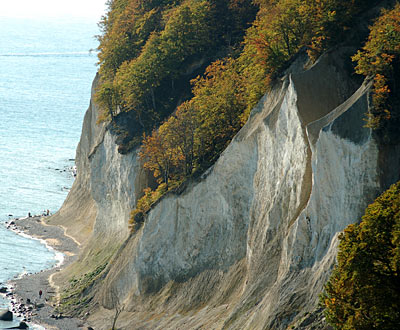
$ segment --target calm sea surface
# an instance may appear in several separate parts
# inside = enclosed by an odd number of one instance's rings
[[[59,209],[73,182],[73,175],[69,169],[74,165],[75,150],[79,140],[84,112],[89,104],[91,84],[96,71],[96,54],[89,51],[98,47],[94,36],[99,33],[96,21],[72,20],[51,20],[39,21],[23,19],[0,18],[0,283],[4,283],[8,280],[24,272],[36,272],[55,264],[55,255],[40,242],[22,237],[6,230],[2,223],[8,220],[10,214],[14,217],[26,216],[29,212],[39,214],[48,209],[53,213]],[[4,300],[0,300],[0,306],[5,304]]]

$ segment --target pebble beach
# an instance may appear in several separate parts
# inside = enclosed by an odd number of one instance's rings
[[[45,222],[46,217],[38,216],[24,218],[11,220],[5,224],[9,230],[13,231],[20,235],[27,235],[35,239],[42,240],[50,249],[54,249],[57,262],[56,267],[33,274],[22,274],[19,278],[9,281],[6,286],[7,292],[1,293],[9,299],[10,303],[10,309],[16,317],[26,322],[32,329],[54,329],[67,330],[88,329],[88,325],[84,321],[58,314],[54,310],[55,304],[57,300],[58,288],[54,286],[51,280],[51,276],[76,259],[79,248],[75,241],[64,234],[64,230],[60,227],[48,225]],[[39,297],[39,291],[43,294]]]

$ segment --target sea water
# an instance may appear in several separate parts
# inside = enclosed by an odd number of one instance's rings
[[[55,265],[55,254],[39,241],[20,236],[6,229],[3,224],[11,218],[37,214],[49,209],[52,214],[60,208],[73,182],[73,175],[71,169],[74,165],[75,151],[80,135],[84,113],[89,104],[91,84],[97,69],[96,65],[97,59],[94,49],[98,46],[94,35],[99,34],[96,22],[79,19],[49,19],[41,20],[4,18],[0,17],[0,283],[4,283],[24,272],[36,272]],[[7,302],[0,300],[0,307],[5,306]]]

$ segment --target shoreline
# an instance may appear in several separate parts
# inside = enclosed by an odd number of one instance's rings
[[[5,296],[10,302],[10,306],[13,313],[17,318],[26,319],[27,324],[38,325],[49,330],[57,329],[64,330],[72,330],[85,329],[86,321],[57,314],[54,309],[59,299],[59,294],[58,289],[52,280],[52,276],[73,262],[76,258],[79,251],[79,244],[71,237],[65,235],[65,230],[60,227],[46,224],[43,219],[47,217],[37,216],[9,220],[6,229],[13,231],[17,234],[22,236],[41,241],[49,250],[54,251],[57,263],[51,268],[32,274],[23,273],[18,278],[9,280],[7,284],[10,292]],[[39,290],[42,290],[43,294],[39,298]]]

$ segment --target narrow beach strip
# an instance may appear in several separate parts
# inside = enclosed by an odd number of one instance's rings
[[[56,263],[53,268],[43,270],[34,274],[30,274],[24,273],[16,279],[10,280],[8,284],[9,292],[7,298],[11,299],[10,304],[20,317],[32,323],[28,324],[34,329],[43,329],[50,330],[54,329],[67,330],[73,330],[82,329],[85,325],[85,321],[56,314],[54,309],[59,301],[59,289],[52,280],[52,276],[75,260],[79,251],[79,247],[71,237],[66,237],[64,228],[46,224],[43,216],[34,216],[17,219],[14,219],[8,222],[7,228],[22,236],[41,241],[50,251],[54,251]],[[42,294],[39,295],[40,290]]]

